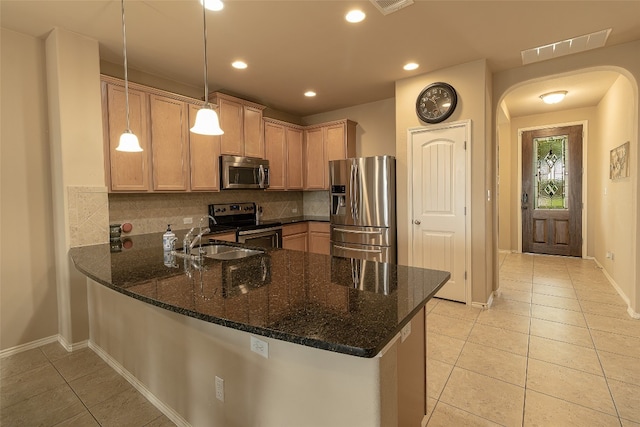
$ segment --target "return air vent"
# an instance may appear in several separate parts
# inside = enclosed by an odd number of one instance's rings
[[[546,60],[597,48],[604,46],[612,29],[606,29],[600,31],[538,47],[522,51],[521,54],[523,65]]]
[[[383,15],[388,15],[414,3],[414,0],[370,0]]]

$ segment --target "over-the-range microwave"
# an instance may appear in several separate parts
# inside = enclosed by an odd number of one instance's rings
[[[265,189],[269,187],[269,161],[264,159],[247,157],[222,155],[220,158],[221,189]]]

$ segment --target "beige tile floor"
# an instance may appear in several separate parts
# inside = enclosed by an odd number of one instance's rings
[[[143,426],[156,427],[175,426],[172,422],[167,418],[121,376],[91,350],[87,348],[69,353],[58,343],[54,343],[7,357],[0,360],[0,427],[27,426],[76,426],[80,427],[99,426]]]
[[[444,300],[433,299],[427,306],[427,349],[429,426],[607,426],[640,427],[640,320],[634,320],[626,313],[626,305],[593,261],[569,258],[520,254],[502,254],[500,261],[500,286],[491,309],[483,310]]]
[[[490,310],[480,310],[444,300],[432,300],[427,307],[429,426],[609,426],[640,427],[640,321],[631,319],[626,312],[626,306],[593,261],[556,257],[510,254],[501,256],[499,292]],[[0,360],[0,426],[174,426],[171,422],[89,348],[69,354],[56,342]]]

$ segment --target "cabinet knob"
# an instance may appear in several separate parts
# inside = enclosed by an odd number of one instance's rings
[[[414,220],[414,224],[419,225],[421,224],[421,221],[419,220]]]

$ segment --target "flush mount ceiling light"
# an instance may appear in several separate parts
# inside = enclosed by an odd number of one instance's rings
[[[546,45],[533,48],[521,51],[521,56],[523,65],[550,59],[580,52],[597,48],[604,46],[611,32],[611,28],[592,33],[560,41]]]
[[[207,39],[206,16],[206,0],[202,2],[203,8],[203,20],[204,60],[204,74],[205,92],[204,105],[197,113],[194,125],[190,130],[192,132],[198,134],[214,136],[224,134],[224,131],[220,127],[219,120],[216,113],[208,102],[208,84],[207,79],[208,75],[207,60]]]
[[[411,71],[416,69],[419,68],[419,64],[411,62],[406,64],[403,67],[403,69],[407,71]]]
[[[314,97],[316,96],[316,92],[312,91],[308,91],[304,93],[304,96],[309,97]]]
[[[540,96],[541,99],[547,104],[555,104],[560,102],[563,100],[567,93],[567,91],[554,91],[556,92],[547,93]]]
[[[131,131],[130,126],[129,108],[128,89],[127,57],[126,48],[125,12],[124,5],[124,0],[121,0],[122,22],[123,44],[124,67],[125,85],[125,95],[126,117],[126,129],[120,137],[119,144],[116,149],[117,151],[128,152],[141,152],[143,151],[135,134]]]
[[[237,60],[238,61],[234,61],[231,65],[233,65],[231,66],[237,69],[245,69],[247,68],[247,64],[243,61]]]
[[[222,1],[220,0],[200,0],[201,4],[207,9],[213,11],[219,11],[223,9],[224,5]]]
[[[358,23],[364,20],[366,16],[365,13],[360,10],[352,10],[347,13],[345,17],[346,20],[351,23]]]

